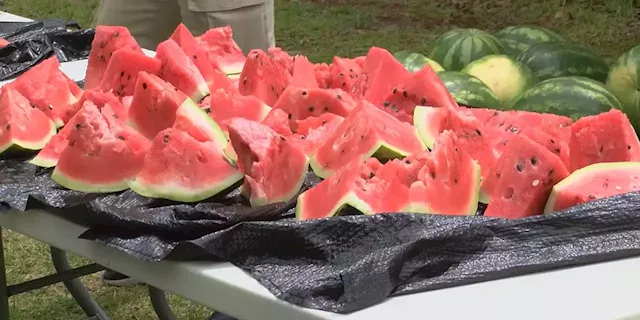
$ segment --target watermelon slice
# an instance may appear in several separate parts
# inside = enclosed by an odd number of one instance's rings
[[[314,64],[314,72],[316,80],[320,88],[330,88],[332,81],[332,66],[325,63],[320,63],[318,64]],[[351,91],[346,91],[349,92]]]
[[[239,92],[243,95],[253,95],[270,106],[274,105],[280,96],[291,81],[291,74],[280,65],[275,62],[262,50],[252,50],[248,56],[240,77]]]
[[[238,74],[242,72],[245,62],[245,57],[241,49],[233,39],[233,33],[230,26],[224,26],[210,29],[200,36],[195,39],[208,55],[209,60],[219,67],[226,74]]]
[[[406,156],[413,153],[422,152],[425,148],[416,131],[411,125],[401,122],[392,116],[362,100],[359,105],[338,127],[318,149],[315,155],[311,156],[311,166],[316,174],[323,179],[330,176],[342,166],[357,159],[363,161],[372,156],[382,159],[391,159]]]
[[[242,193],[248,195],[252,207],[257,207],[272,203],[287,201],[295,197],[301,188],[308,169],[308,158],[304,152],[283,136],[278,134],[266,126],[257,122],[235,117],[229,124],[229,135],[231,143],[238,157],[238,169],[246,175]]]
[[[467,154],[458,143],[458,138],[454,132],[448,130],[440,134],[436,141],[434,150],[426,155],[425,164],[418,173],[416,182],[410,185],[411,212],[444,214],[453,215],[472,215],[477,211],[480,186],[481,172],[479,164]]]
[[[180,47],[174,40],[169,39],[160,43],[157,47],[155,58],[161,61],[161,68],[158,75],[163,79],[173,85],[179,90],[183,92],[189,97],[196,102],[200,102],[205,96],[209,95],[209,86],[197,67],[192,60]]]
[[[62,186],[72,190],[89,193],[105,193],[121,191],[128,188],[126,181],[133,178],[142,167],[144,157],[151,145],[150,141],[134,130],[126,126],[120,120],[108,115],[114,115],[107,105],[101,111],[88,100],[84,106],[74,118],[75,122],[70,134],[68,146],[62,151],[58,162],[52,174],[52,179]]]
[[[481,184],[481,188],[484,198],[490,201],[485,211],[484,216],[508,218],[520,218],[535,215],[542,214],[545,204],[554,185],[570,174],[560,159],[544,147],[523,135],[514,135],[510,140],[508,149],[506,150]]]
[[[300,121],[296,121],[295,128],[295,133],[289,138],[310,157],[318,150],[321,145],[325,142],[344,120],[344,118],[330,113],[326,113],[316,117],[309,117]]]
[[[298,220],[307,220],[331,217],[337,214],[346,207],[351,207],[365,214],[408,211],[410,206],[409,197],[409,189],[400,180],[389,175],[390,179],[379,179],[379,173],[384,166],[375,158],[369,158],[364,161],[356,160],[352,161],[341,168],[332,176],[304,192],[298,196],[296,207],[296,216]]]
[[[357,63],[354,59],[345,58],[334,56],[330,71],[329,87],[343,90],[346,92],[350,93],[359,77],[362,72],[362,66]]]
[[[185,54],[190,57],[191,60],[210,87],[214,85],[217,78],[219,78],[219,74],[226,77],[226,75],[220,70],[220,66],[209,60],[209,57],[186,26],[181,22],[169,38],[177,43]]]
[[[126,49],[122,49],[114,52],[104,73],[100,86],[103,91],[108,91],[112,90],[115,95],[120,97],[133,95],[134,90],[137,79],[140,72],[144,72],[156,75],[160,72],[161,63],[159,60],[148,57],[142,53]]]
[[[95,88],[84,91],[78,101],[70,106],[62,118],[66,124],[82,107],[85,101],[89,100],[95,104],[100,108],[106,104],[109,104],[117,116],[122,120],[126,120],[128,113],[128,108],[124,106],[120,100],[111,92],[105,92],[99,89]]]
[[[294,74],[295,57],[290,56],[286,51],[279,47],[271,47],[267,49],[268,54],[272,57],[273,61],[280,65],[291,74]]]
[[[56,127],[52,120],[39,109],[32,107],[29,101],[16,90],[9,86],[5,86],[0,91],[0,153],[14,149],[39,150],[44,147],[49,140],[56,134]]]
[[[188,131],[193,130],[194,137],[202,139],[206,136],[208,140],[214,142],[221,150],[226,144],[227,140],[220,128],[202,109],[189,98],[170,84],[156,76],[142,71],[138,77],[128,116],[128,124],[150,139],[154,139],[159,132],[173,126],[177,119],[181,119],[180,128]]]
[[[141,195],[152,198],[161,198],[183,202],[198,202],[217,195],[226,190],[232,189],[244,176],[228,163],[220,148],[211,142],[204,142],[198,141],[185,132],[170,127],[158,133],[153,142],[152,146],[144,159],[144,164],[141,170],[133,180],[128,181],[129,187],[135,192]]]
[[[289,119],[288,114],[284,111],[280,109],[272,109],[262,121],[259,121],[263,124],[267,126],[279,134],[286,136],[291,136],[293,133],[289,124]]]
[[[608,162],[640,161],[640,143],[632,125],[626,115],[617,109],[611,109],[610,111],[593,116],[589,116],[581,118],[571,125],[570,154],[570,170],[571,172],[595,163]]]
[[[332,113],[344,117],[350,114],[358,104],[354,99],[341,89],[332,89],[304,88],[293,86],[289,86],[282,94],[276,103],[272,108],[284,110],[289,116],[291,120],[301,120],[311,116],[318,116],[324,113]]]
[[[114,52],[120,49],[133,51],[140,54],[144,53],[134,38],[126,27],[118,26],[108,26],[100,25],[95,28],[95,34],[92,42],[86,71],[84,87],[85,90],[99,87],[105,72]]]
[[[64,73],[61,73],[67,83],[71,93],[76,99],[80,99],[83,93],[83,89],[79,87],[77,83],[70,78]]]
[[[206,99],[206,103],[202,103],[201,107],[210,113],[211,118],[217,122],[224,133],[228,132],[227,127],[228,121],[233,118],[238,117],[249,120],[259,122],[263,120],[272,109],[254,96],[243,96],[239,94],[230,93],[219,89],[211,94],[210,99]]]
[[[315,67],[306,57],[301,55],[294,56],[294,63],[291,82],[290,82],[289,86],[296,86],[306,88],[319,88],[318,83],[315,76]]]
[[[635,192],[640,190],[640,162],[608,162],[604,163],[597,163],[582,167],[554,186],[545,206],[544,212],[549,213],[563,210],[579,204],[588,202],[629,192]]]
[[[375,104],[382,104],[387,95],[400,85],[407,84],[412,74],[386,50],[378,47],[372,47],[365,58],[361,73],[357,80],[353,85],[350,92],[355,98],[364,98]]]
[[[30,69],[21,75],[8,85],[15,89],[31,102],[30,103],[42,111],[53,120],[57,127],[64,126],[63,115],[67,113],[69,106],[77,101],[77,99],[70,90],[65,75],[59,70],[60,64],[57,58],[54,56],[43,61]]]

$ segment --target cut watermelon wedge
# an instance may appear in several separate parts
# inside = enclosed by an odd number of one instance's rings
[[[306,57],[301,55],[294,56],[294,63],[291,82],[290,82],[289,86],[296,86],[304,88],[318,88],[319,86],[315,76],[315,67]]]
[[[210,61],[214,62],[221,70],[227,74],[238,74],[242,72],[246,59],[241,49],[233,39],[233,33],[230,26],[225,26],[211,29],[195,39],[207,54]]]
[[[217,73],[222,73],[222,76],[227,76],[220,71],[220,66],[211,61],[206,53],[186,26],[181,22],[170,37],[174,41],[178,44],[185,54],[190,57],[192,61],[208,84],[211,89],[218,77]]]
[[[11,87],[7,86],[0,89],[0,153],[15,149],[38,150],[44,147],[49,140],[56,134],[56,127],[52,120],[39,109],[31,106],[29,101],[17,91]]]
[[[240,77],[240,82],[238,86],[239,92],[243,95],[252,95],[261,100],[270,106],[274,105],[280,96],[289,84],[292,76],[285,68],[271,59],[268,54],[261,50],[252,50],[248,56]]]
[[[81,109],[85,101],[90,101],[97,105],[101,109],[105,104],[109,104],[117,116],[124,121],[128,115],[128,108],[124,106],[120,100],[111,92],[105,92],[96,88],[84,91],[78,101],[70,106],[67,111],[63,116],[63,121],[66,123]]]
[[[192,60],[180,47],[174,40],[169,39],[160,43],[157,47],[155,58],[161,61],[161,68],[158,74],[160,78],[170,83],[189,97],[196,102],[200,102],[205,96],[209,95],[209,85]],[[210,75],[213,76],[212,72]]]
[[[332,113],[344,117],[348,116],[356,107],[357,103],[354,99],[341,89],[332,89],[304,88],[293,86],[289,86],[282,94],[273,108],[283,110],[290,115],[290,120],[301,120],[311,116],[317,117],[325,113]]]
[[[94,37],[92,42],[86,71],[84,87],[85,90],[99,87],[111,58],[115,51],[120,49],[133,51],[140,54],[144,53],[134,38],[126,27],[118,26],[107,26],[101,25],[96,27]]]
[[[135,51],[122,49],[114,52],[104,73],[100,86],[103,91],[112,91],[115,95],[120,97],[133,95],[135,84],[140,73],[144,72],[156,75],[160,72],[161,63],[159,60],[148,57],[142,53]]]
[[[142,167],[144,157],[151,144],[148,140],[134,130],[126,126],[116,118],[108,116],[114,114],[107,105],[102,111],[88,101],[74,118],[76,123],[71,130],[68,146],[62,151],[58,162],[52,174],[52,180],[69,189],[89,193],[105,193],[121,191],[128,188],[126,181],[133,178]]]
[[[144,164],[135,179],[128,181],[129,187],[135,192],[141,195],[152,198],[161,198],[183,202],[198,202],[219,194],[224,191],[228,190],[242,180],[243,175],[230,165],[218,147],[211,142],[204,142],[198,141],[186,133],[174,128],[170,128],[159,132],[144,160]]]
[[[218,90],[211,93],[210,100],[206,99],[209,105],[201,104],[201,107],[209,112],[212,119],[216,121],[220,126],[222,131],[227,133],[227,125],[229,120],[236,117],[259,122],[263,120],[271,110],[265,103],[252,96],[243,96],[239,94],[229,93],[223,90]]]

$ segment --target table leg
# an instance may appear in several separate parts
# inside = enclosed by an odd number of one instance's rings
[[[160,320],[177,320],[176,316],[175,316],[170,307],[166,299],[165,292],[159,289],[149,285],[148,287],[150,299],[155,312]]]
[[[8,300],[9,296],[8,289],[8,285],[6,277],[6,271],[5,267],[4,254],[2,233],[2,229],[0,226],[0,319],[9,320],[9,304]]]
[[[105,313],[95,301],[90,294],[78,278],[64,281],[62,281],[75,300],[83,310],[87,316],[99,316],[100,319],[105,320],[109,319]],[[67,271],[71,269],[65,252],[54,247],[50,247],[52,261],[57,272]]]

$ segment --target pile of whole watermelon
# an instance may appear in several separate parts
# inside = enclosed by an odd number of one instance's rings
[[[540,28],[506,28],[495,37],[479,30],[453,30],[441,36],[429,58],[412,52],[392,53],[373,46],[365,56],[353,58],[335,57],[331,64],[310,62],[304,55],[291,56],[281,49],[253,50],[246,57],[234,41],[230,27],[215,28],[196,38],[181,24],[167,41],[158,44],[155,57],[146,56],[125,27],[99,26],[93,41],[83,90],[61,72],[55,57],[43,61],[0,90],[0,151],[37,150],[30,163],[52,169],[52,179],[65,188],[83,192],[108,193],[130,189],[143,196],[195,203],[240,188],[250,205],[256,207],[297,198],[297,219],[329,218],[348,206],[364,214],[403,212],[459,215],[476,214],[479,202],[486,204],[485,216],[517,218],[561,210],[580,203],[636,190],[640,185],[640,142],[629,119],[638,108],[638,74],[639,48],[628,52],[611,71],[608,81],[624,104],[597,81],[605,81],[609,67],[594,54],[564,42],[559,35]],[[300,190],[310,169],[323,181],[310,189]]]

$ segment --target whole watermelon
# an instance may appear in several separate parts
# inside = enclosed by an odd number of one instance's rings
[[[621,104],[617,98],[601,83],[589,78],[577,76],[566,76],[546,80],[538,83],[523,93],[511,109],[561,115],[577,119],[589,115],[596,115],[608,111],[612,108],[621,109]]]
[[[446,70],[459,71],[471,62],[490,54],[501,54],[505,52],[503,47],[499,40],[488,32],[473,28],[457,28],[446,32],[439,37],[436,41],[433,49],[428,57],[439,63]]]
[[[519,26],[509,26],[502,29],[494,34],[500,41],[504,47],[507,55],[515,57],[533,45],[540,43],[553,41],[566,42],[564,38],[555,32],[543,27],[532,25],[523,25]]]
[[[439,77],[458,104],[470,107],[496,109],[500,109],[501,105],[498,99],[488,86],[486,86],[482,81],[475,77],[459,71],[443,71],[437,73]]]
[[[433,60],[428,58],[422,54],[414,52],[406,51],[399,51],[394,54],[394,56],[397,60],[403,64],[406,69],[412,72],[416,72],[422,69],[425,65],[429,65],[435,72],[443,71],[444,70],[440,64]]]
[[[607,88],[616,95],[622,105],[622,110],[626,113],[630,120],[636,131],[640,131],[640,44],[625,53],[614,63],[610,70],[606,83]]]
[[[581,76],[593,79],[604,83],[607,77],[609,67],[605,60],[593,52],[585,47],[565,42],[556,42],[545,42],[534,45],[519,54],[516,59],[525,64],[531,69],[539,80],[545,80],[551,78],[566,76]]]

